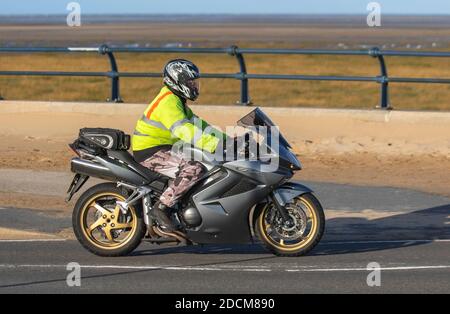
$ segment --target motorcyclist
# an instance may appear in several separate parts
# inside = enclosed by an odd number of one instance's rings
[[[181,140],[211,153],[215,152],[216,148],[227,138],[226,134],[210,127],[208,123],[196,116],[186,104],[187,100],[195,101],[198,97],[200,92],[198,67],[188,60],[180,59],[170,60],[165,66],[163,74],[164,86],[156,97],[145,110],[143,115],[138,121],[132,139],[132,148],[135,159],[147,168],[172,178],[168,186],[154,206],[152,211],[154,217],[162,227],[169,231],[173,231],[174,227],[171,221],[169,211],[177,202],[183,194],[202,178],[206,171],[205,167],[198,161],[189,160],[181,154],[171,150],[173,144]],[[214,131],[208,134],[202,131],[208,126]]]

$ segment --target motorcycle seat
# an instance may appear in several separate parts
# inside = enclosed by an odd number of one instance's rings
[[[135,160],[133,156],[129,152],[125,150],[108,150],[107,152],[108,156],[118,159],[124,162],[134,169],[145,178],[150,182],[158,181],[162,183],[166,183],[170,178],[158,173],[151,170],[143,166]]]

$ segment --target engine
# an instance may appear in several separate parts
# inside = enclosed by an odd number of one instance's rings
[[[200,214],[196,208],[191,206],[188,206],[182,210],[182,215],[181,215],[183,220],[188,227],[195,227],[199,226],[202,222],[202,219]]]

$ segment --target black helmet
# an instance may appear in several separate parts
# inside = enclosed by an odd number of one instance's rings
[[[198,83],[193,80],[199,79],[199,70],[197,66],[191,62],[187,60],[181,59],[176,59],[168,62],[164,68],[164,73],[163,73],[165,85],[174,93],[182,98],[186,98],[193,101],[196,100],[199,95],[199,90]]]

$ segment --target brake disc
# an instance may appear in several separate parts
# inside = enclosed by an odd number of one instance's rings
[[[289,215],[293,223],[290,227],[284,222],[281,216],[277,211],[273,217],[274,229],[277,234],[285,240],[294,240],[302,237],[307,227],[307,216],[301,207],[295,204],[294,206],[289,206],[288,211],[289,211]]]

